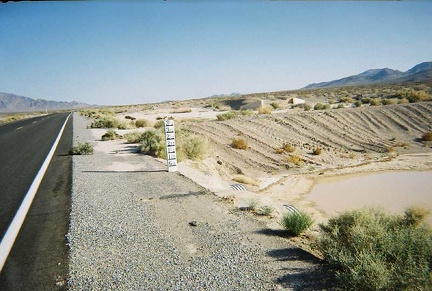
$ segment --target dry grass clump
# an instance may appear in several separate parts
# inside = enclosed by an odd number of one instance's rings
[[[234,138],[231,144],[232,147],[236,149],[247,150],[248,148],[248,144],[247,140],[244,139],[239,137],[240,138]]]
[[[303,160],[297,155],[289,155],[286,159],[288,163],[289,163],[299,166],[303,166],[304,164]]]
[[[171,114],[178,113],[178,114],[181,113],[179,114],[184,113],[188,113],[192,112],[192,109],[188,108],[178,108],[180,109],[176,109],[171,112]]]
[[[233,180],[240,183],[247,184],[255,186],[259,186],[259,182],[253,179],[243,175],[238,175],[234,177]]]
[[[382,100],[382,105],[394,105],[398,104],[398,99],[394,98],[385,98],[383,99]]]
[[[425,132],[422,136],[422,140],[426,142],[432,141],[432,132]]]
[[[122,121],[118,124],[117,128],[120,129],[126,130],[127,129],[132,129],[136,128],[136,124],[135,121]]]
[[[282,147],[275,150],[279,154],[287,153],[285,152],[291,153],[295,151],[296,149],[295,147],[287,143],[283,143]]]
[[[258,209],[256,214],[263,216],[272,217],[275,209],[271,206],[262,206]]]
[[[271,113],[273,109],[272,107],[268,106],[260,106],[258,109],[258,113],[261,114],[271,114]]]
[[[219,114],[216,116],[218,121],[223,121],[227,120],[232,119],[238,116],[236,112],[234,111],[230,111],[222,114]]]
[[[313,151],[313,155],[321,155],[322,152],[322,148],[318,147],[316,147]]]

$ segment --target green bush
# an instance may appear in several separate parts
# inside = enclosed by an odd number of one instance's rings
[[[101,138],[103,141],[114,140],[121,138],[121,137],[118,133],[113,130],[108,130]]]
[[[77,145],[74,146],[70,149],[69,153],[73,155],[92,155],[93,153],[93,145],[88,142],[84,143],[85,144],[81,143],[78,142]]]
[[[140,128],[147,127],[148,125],[148,121],[144,119],[138,119],[135,121],[136,127]]]
[[[270,107],[271,106],[274,108],[272,109],[276,109],[275,110],[280,108],[280,105],[278,103],[274,102],[270,103]]]
[[[405,216],[389,215],[380,209],[362,209],[345,212],[334,218],[330,219],[327,225],[321,225],[323,234],[318,243],[318,247],[334,271],[340,287],[346,290],[430,290],[432,284],[431,277],[432,255],[432,233],[429,227],[418,222],[426,216],[424,212],[410,209],[405,212]]]
[[[305,102],[303,107],[305,112],[306,111],[310,111],[312,108],[312,106],[310,104],[306,103]]]
[[[160,133],[155,130],[147,130],[149,131],[145,131],[142,135],[141,150],[142,153],[158,157],[162,157],[164,152],[165,152],[165,147],[163,141],[164,140]]]
[[[362,106],[362,102],[360,101],[355,101],[354,104],[355,108],[356,106],[357,108]]]
[[[184,156],[190,159],[195,160],[203,159],[205,155],[207,146],[205,141],[202,137],[195,135],[191,135],[187,137],[186,137],[184,142],[181,143],[181,151],[183,152]]]
[[[159,129],[164,128],[164,120],[158,120],[154,125],[153,127],[156,129]]]
[[[91,123],[90,127],[93,128],[118,128],[120,122],[117,118],[110,116],[104,116],[99,119],[98,119]]]
[[[299,235],[306,230],[311,227],[314,221],[310,215],[304,212],[289,212],[284,215],[281,222],[283,226],[288,232],[289,234],[293,236],[297,236]]]
[[[314,110],[323,110],[330,109],[331,107],[331,105],[330,104],[326,104],[318,103],[314,106]]]
[[[143,132],[142,132],[134,131],[136,132],[132,132],[124,134],[124,138],[126,139],[127,143],[141,143],[143,139]]]

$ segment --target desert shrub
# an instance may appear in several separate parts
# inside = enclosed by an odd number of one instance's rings
[[[161,157],[165,151],[165,147],[162,141],[162,137],[160,133],[155,131],[156,130],[147,130],[142,134],[141,151],[142,153],[147,154],[152,156]]]
[[[326,110],[331,108],[331,105],[330,104],[326,104],[318,103],[314,106],[314,110]]]
[[[251,211],[253,212],[257,210],[258,204],[257,200],[253,199],[252,199],[248,201],[248,206],[247,204],[246,210]]]
[[[399,100],[398,103],[399,104],[405,104],[409,103],[409,100],[407,98],[403,98]]]
[[[371,100],[370,103],[371,106],[377,106],[381,105],[381,99],[379,98],[375,98]]]
[[[302,159],[297,155],[289,155],[287,158],[287,162],[291,163],[298,166],[303,166],[303,164],[304,164]]]
[[[432,141],[432,132],[425,132],[422,136],[422,140],[426,142]]]
[[[396,215],[389,215],[380,209],[362,209],[342,213],[336,217],[330,219],[326,225],[321,225],[322,235],[317,245],[334,271],[340,287],[347,290],[422,290],[429,289],[432,283],[430,274],[432,263],[432,234],[430,228],[424,224],[419,225],[419,220],[425,217],[422,211],[419,215],[417,211],[407,210],[404,217]]]
[[[163,119],[159,120],[155,123],[153,127],[156,129],[160,129],[165,127],[164,126],[165,124]]]
[[[141,143],[143,139],[143,132],[142,132],[134,131],[136,132],[132,132],[124,134],[124,138],[127,142],[128,143]]]
[[[255,186],[259,186],[259,185],[258,181],[255,180],[246,176],[242,175],[238,175],[234,177],[233,180],[240,183],[247,184]]]
[[[232,147],[236,149],[248,150],[248,144],[247,140],[246,140],[242,138],[234,138],[231,144]]]
[[[264,216],[272,216],[274,211],[274,208],[271,206],[263,206],[258,209],[257,214]]]
[[[304,111],[309,111],[313,108],[312,107],[310,104],[306,103],[305,102],[303,109],[304,107]]]
[[[203,159],[205,155],[207,146],[206,141],[200,136],[195,135],[191,135],[187,137],[186,137],[184,142],[182,142],[181,149],[186,157],[190,159],[195,160]]]
[[[88,142],[84,143],[82,143],[78,142],[77,144],[70,149],[69,153],[73,155],[92,155],[93,153],[93,145]]]
[[[148,121],[145,119],[137,119],[135,122],[136,127],[140,128],[147,127],[148,125]]]
[[[427,95],[425,91],[410,91],[408,92],[407,92],[405,97],[408,99],[410,103],[414,103],[427,100]]]
[[[110,116],[104,116],[99,119],[97,119],[91,123],[90,127],[93,128],[118,128],[120,122],[117,118]]]
[[[286,152],[292,153],[293,152],[297,149],[296,148],[288,143],[283,143],[281,148],[276,149],[276,151],[278,154],[282,154]]]
[[[321,155],[322,152],[322,148],[318,147],[316,147],[313,151],[313,155]]]
[[[136,118],[132,116],[127,115],[126,114],[125,119],[133,120],[136,120]]]
[[[370,98],[366,97],[364,98],[363,98],[360,100],[362,104],[369,104],[371,100]]]
[[[398,99],[392,98],[384,98],[386,99],[382,99],[382,105],[394,105],[398,103]]]
[[[279,103],[273,102],[269,104],[271,105],[270,106],[274,109],[275,109],[275,110],[280,108],[280,107]]]
[[[133,121],[122,121],[118,124],[117,128],[123,130],[129,129],[133,129],[136,128],[135,122]]]
[[[353,103],[354,101],[355,100],[351,97],[341,97],[340,100],[340,102],[347,103]]]
[[[237,113],[234,111],[231,111],[227,112],[223,114],[219,114],[216,116],[218,121],[223,121],[235,118],[236,116],[237,118]]]
[[[177,114],[182,113],[188,113],[192,112],[192,109],[188,108],[179,108],[174,110],[170,113],[179,113]]]
[[[404,215],[404,221],[407,225],[411,225],[415,227],[419,226],[425,221],[426,217],[430,214],[430,210],[425,208],[419,207],[410,207],[405,210]]]
[[[341,103],[340,102],[336,108],[337,109],[345,108],[344,104]]]
[[[261,114],[271,114],[272,111],[272,107],[268,106],[260,106],[258,109],[258,113]]]
[[[101,138],[103,141],[114,140],[121,138],[121,137],[118,133],[113,130],[108,130]]]
[[[324,109],[324,105],[321,103],[317,103],[316,105],[315,103],[314,110],[323,110]]]
[[[354,104],[355,107],[361,107],[362,106],[362,102],[360,101],[355,101]]]
[[[287,230],[290,235],[294,236],[298,236],[312,226],[312,225],[314,221],[312,217],[308,214],[300,211],[301,212],[289,212],[283,215],[281,222],[283,227]]]

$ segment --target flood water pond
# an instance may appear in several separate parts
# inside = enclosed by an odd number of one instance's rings
[[[419,206],[432,210],[432,171],[422,172],[405,171],[401,172],[386,172],[331,178],[322,178],[305,197],[308,200],[316,203],[317,208],[322,211],[329,217],[333,216],[340,212],[347,210],[373,206],[374,207],[379,206],[392,213],[402,213],[407,208],[411,206]],[[428,218],[429,225],[432,225],[432,213]]]

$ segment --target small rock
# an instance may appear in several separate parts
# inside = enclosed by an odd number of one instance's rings
[[[192,221],[188,223],[190,224],[188,225],[193,226],[198,226],[198,222],[196,221]]]

